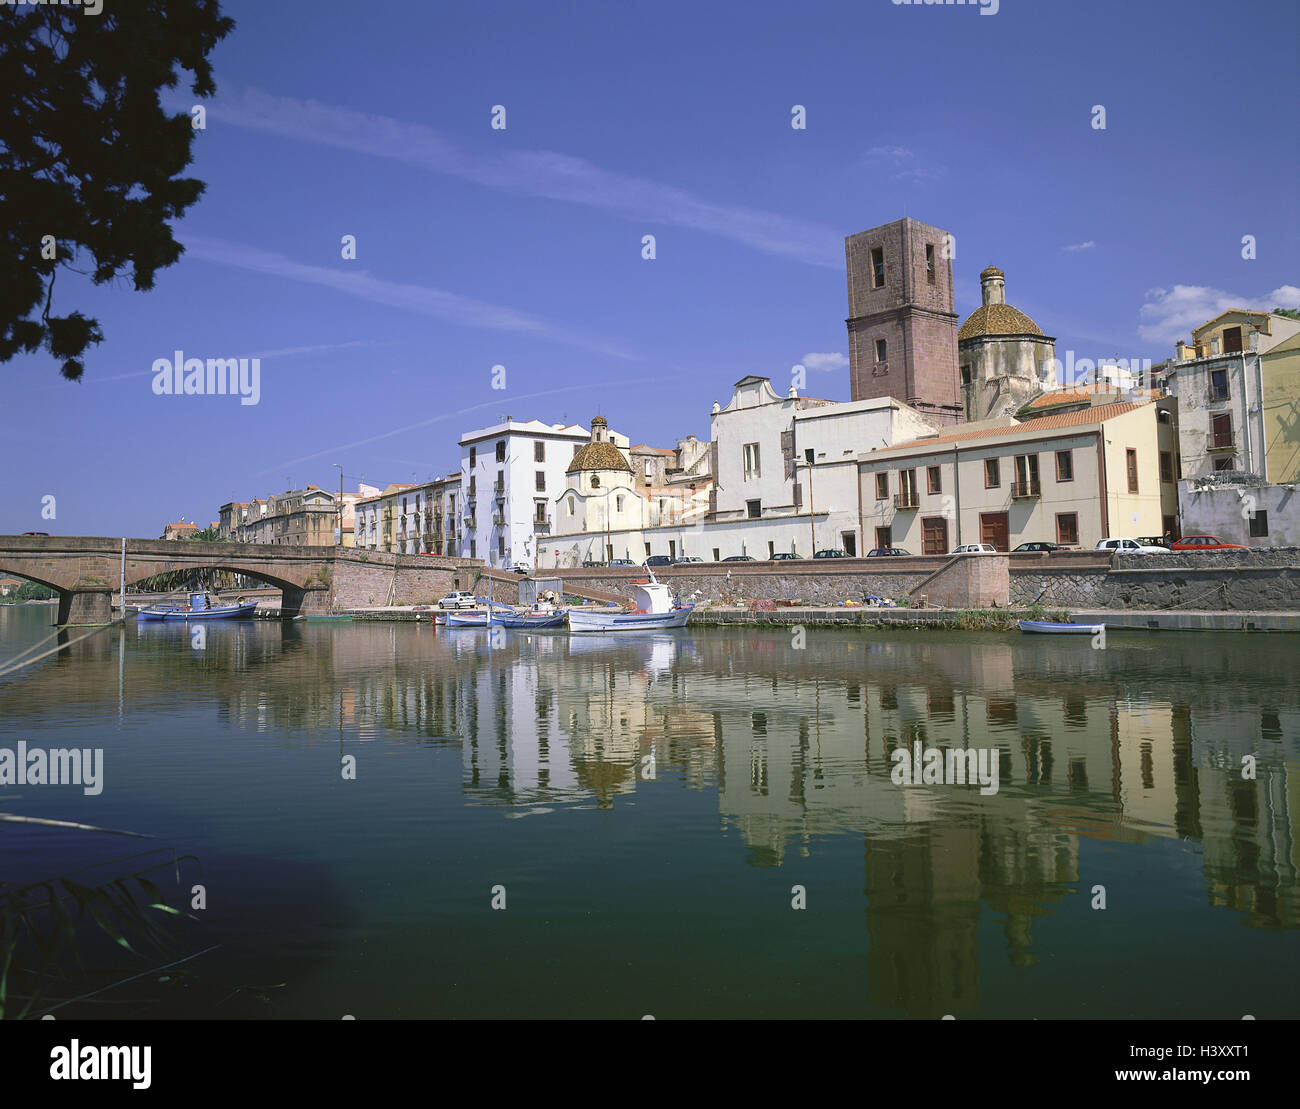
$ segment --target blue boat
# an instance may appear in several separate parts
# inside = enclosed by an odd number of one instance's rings
[[[504,627],[514,629],[536,629],[562,627],[566,621],[566,613],[563,609],[550,612],[505,613],[495,614],[495,622]]]
[[[1044,634],[1066,634],[1093,635],[1104,630],[1105,624],[1077,624],[1069,623],[1020,620],[1018,624],[1020,630],[1025,633]]]
[[[159,605],[140,610],[137,614],[137,619],[142,621],[157,620],[185,621],[189,622],[206,620],[251,618],[258,604],[257,600],[246,602],[241,600],[233,605],[213,604],[211,599],[205,592],[191,593],[188,604]]]

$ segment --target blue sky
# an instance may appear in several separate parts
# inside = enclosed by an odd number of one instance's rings
[[[794,363],[810,364],[808,394],[847,400],[843,236],[907,215],[953,232],[959,313],[978,306],[978,272],[992,262],[1007,272],[1007,298],[1078,357],[1168,357],[1177,337],[1228,305],[1300,306],[1297,213],[1297,6],[1289,0],[1000,1],[997,11],[864,0],[842,3],[366,3],[230,0],[222,7],[239,25],[213,54],[217,87],[191,170],[209,189],[176,230],[188,253],[147,294],[60,277],[55,307],[97,314],[106,335],[79,384],[64,383],[48,358],[24,357],[7,364],[0,407],[0,532],[158,536],[167,520],[213,521],[221,504],[307,484],[346,485],[421,480],[456,468],[459,435],[503,415],[587,424],[597,409],[631,441],[667,445],[690,433],[707,438],[709,409],[742,375],[765,374],[784,392]],[[196,358],[261,357],[261,401],[154,395],[151,365],[178,350]],[[42,496],[56,496],[57,519],[41,520]],[[342,236],[356,235],[356,260],[342,259]],[[493,105],[506,107],[506,130],[491,129]],[[807,129],[791,128],[792,106],[805,106]],[[1257,258],[1242,259],[1242,236],[1255,235]],[[505,390],[492,389],[492,366],[506,367]],[[656,259],[641,258],[645,234],[656,236]],[[1106,130],[1092,128],[1096,104],[1106,107]]]

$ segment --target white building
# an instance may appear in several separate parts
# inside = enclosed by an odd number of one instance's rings
[[[537,542],[549,535],[552,527],[551,506],[555,497],[566,485],[565,471],[576,452],[590,440],[586,431],[575,425],[547,424],[538,420],[516,421],[508,417],[503,423],[465,433],[460,439],[461,533],[459,556],[483,559],[489,567],[508,568],[518,563],[532,568],[537,565]]]

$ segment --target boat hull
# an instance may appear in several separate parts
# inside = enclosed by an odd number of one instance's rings
[[[599,632],[603,633],[663,630],[685,627],[694,606],[687,606],[664,613],[605,613],[597,611],[568,610],[567,617],[569,630],[576,633]]]
[[[498,616],[494,619],[501,626],[511,629],[542,629],[564,627],[566,615],[563,611],[558,613],[533,615],[529,614],[512,616],[506,615]]]
[[[1021,620],[1017,622],[1022,632],[1034,634],[1061,634],[1092,635],[1104,630],[1105,625],[1080,625],[1065,623]]]
[[[504,626],[501,615],[481,613],[465,613],[447,612],[444,625],[448,628],[479,628]]]
[[[227,619],[240,619],[251,618],[257,606],[257,600],[240,605],[226,606],[215,606],[209,609],[187,609],[183,608],[165,609],[156,608],[140,610],[137,614],[137,619],[143,621],[157,620],[162,621],[183,621],[188,622]]]

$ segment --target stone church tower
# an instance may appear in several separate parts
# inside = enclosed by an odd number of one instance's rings
[[[1054,338],[1045,336],[1032,319],[1005,302],[1005,274],[991,265],[981,272],[982,305],[962,324],[958,336],[963,414],[965,420],[978,421],[1014,414],[1029,401],[1044,391],[1056,387]]]
[[[943,425],[961,420],[963,411],[958,374],[957,314],[954,309],[951,236],[940,229],[906,218],[845,238],[849,305],[848,332],[852,400],[891,397],[904,401]]]

